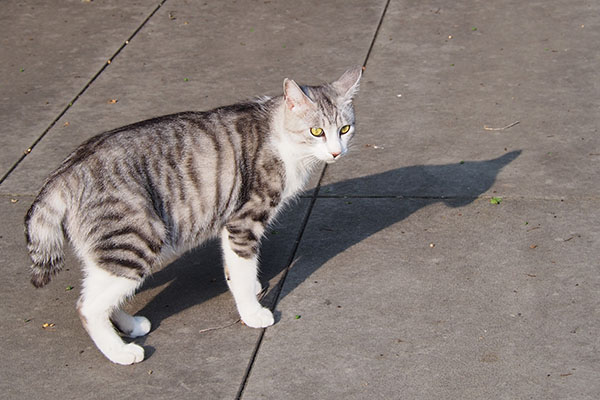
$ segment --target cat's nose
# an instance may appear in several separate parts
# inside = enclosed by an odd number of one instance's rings
[[[338,157],[341,153],[342,152],[332,152],[330,153],[333,157],[334,158]]]

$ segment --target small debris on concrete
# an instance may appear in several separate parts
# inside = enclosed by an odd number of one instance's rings
[[[486,125],[483,126],[484,130],[491,131],[500,131],[508,129],[520,123],[520,121],[516,121],[512,123],[503,127],[497,128],[493,128]]]

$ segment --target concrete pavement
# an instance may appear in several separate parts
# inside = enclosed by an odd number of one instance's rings
[[[0,169],[0,265],[5,273],[0,283],[0,397],[10,399],[42,397],[69,399],[89,398],[318,399],[596,399],[600,394],[600,212],[599,70],[600,6],[590,1],[504,2],[459,1],[452,4],[397,1],[218,2],[76,1],[58,3],[6,1],[0,14],[2,87]],[[28,284],[28,260],[22,232],[22,218],[45,177],[77,144],[96,133],[141,119],[177,111],[205,109],[261,94],[277,94],[284,76],[311,84],[334,79],[348,66],[367,64],[357,101],[357,134],[350,155],[326,169],[322,178],[270,230],[262,252],[262,280],[271,286],[264,303],[274,305],[277,324],[261,332],[241,325],[222,276],[218,246],[211,243],[155,273],[128,307],[153,321],[153,331],[140,341],[148,356],[144,362],[126,367],[111,364],[97,351],[82,328],[74,308],[81,274],[74,258],[69,256],[66,269],[47,288],[36,290]]]

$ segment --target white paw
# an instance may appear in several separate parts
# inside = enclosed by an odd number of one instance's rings
[[[117,350],[111,351],[110,354],[105,352],[105,356],[111,361],[117,364],[125,365],[129,365],[135,363],[141,362],[144,358],[144,349],[140,346],[134,343],[130,343],[122,346]]]
[[[151,324],[149,320],[142,316],[134,316],[133,318],[135,322],[132,331],[128,335],[129,337],[134,338],[144,336],[149,332],[151,328]]]
[[[245,315],[241,317],[244,324],[250,327],[255,328],[264,328],[273,325],[274,321],[273,315],[269,309],[265,308],[260,308],[252,313]]]

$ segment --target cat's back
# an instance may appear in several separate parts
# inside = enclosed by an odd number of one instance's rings
[[[235,146],[238,140],[256,140],[256,126],[263,126],[268,123],[264,105],[270,98],[265,98],[255,102],[245,102],[217,108],[207,111],[189,111],[166,115],[142,121],[121,127],[96,135],[79,146],[62,164],[60,171],[88,161],[93,158],[116,161],[126,159],[130,161],[145,158],[155,158],[166,157],[168,162],[182,161],[185,157],[187,150],[201,151],[205,149],[220,151],[226,141]]]
[[[108,157],[114,161],[125,155],[135,158],[145,155],[151,155],[153,149],[174,143],[174,139],[183,139],[186,133],[191,134],[190,130],[195,130],[200,134],[204,125],[203,121],[207,119],[206,113],[198,112],[184,112],[154,118],[138,122],[101,133],[85,141],[72,152],[63,163],[61,167],[71,167],[86,162],[92,157]]]

